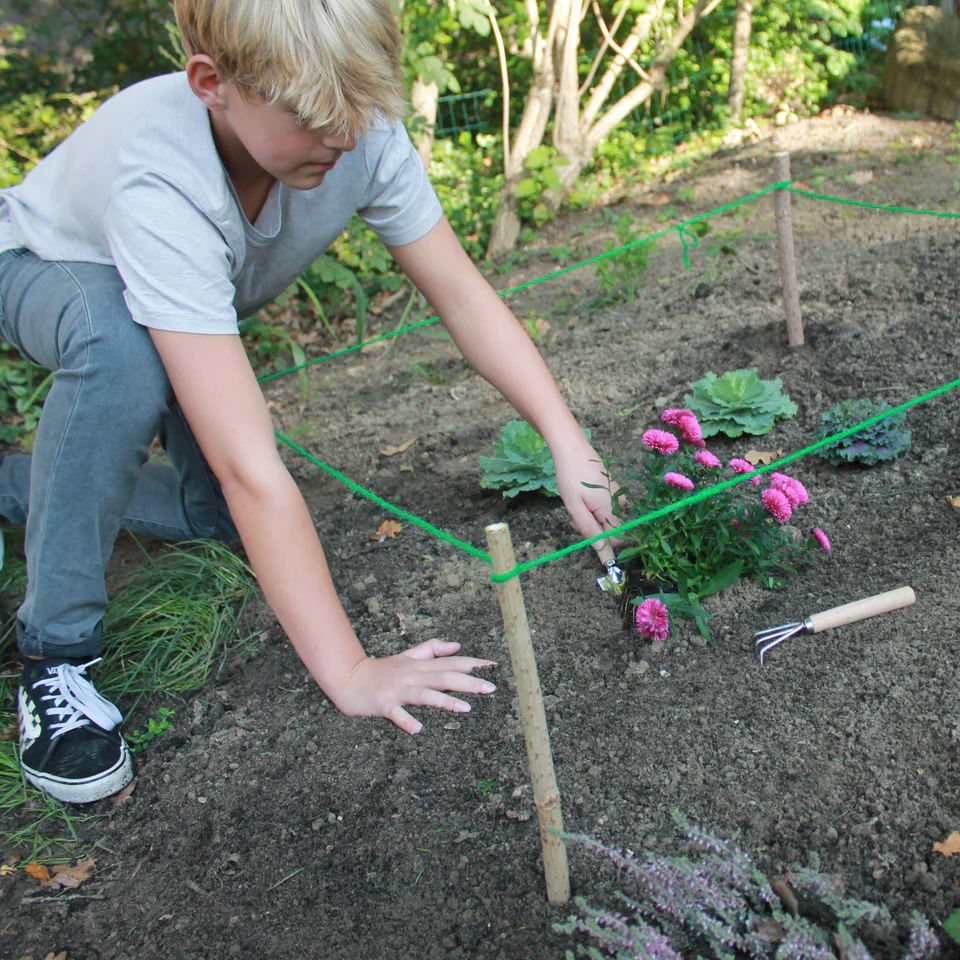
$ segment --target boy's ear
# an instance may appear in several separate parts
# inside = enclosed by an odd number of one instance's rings
[[[223,110],[226,106],[223,88],[227,82],[220,69],[212,58],[204,54],[196,54],[189,58],[185,67],[188,81],[195,95],[211,110]]]

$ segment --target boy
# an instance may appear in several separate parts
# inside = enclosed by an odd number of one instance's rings
[[[308,509],[277,453],[270,416],[238,335],[237,321],[277,297],[359,212],[431,304],[467,360],[544,435],[555,458],[559,488],[577,531],[588,537],[613,524],[608,497],[582,483],[604,484],[598,457],[567,408],[535,347],[466,256],[447,223],[400,121],[405,108],[398,60],[400,37],[387,0],[175,0],[175,11],[188,59],[184,72],[146,81],[115,95],[20,183],[0,196],[0,334],[55,373],[31,457],[11,456],[0,462],[0,516],[25,525],[29,588],[18,614],[18,642],[25,663],[20,685],[21,765],[27,780],[60,800],[82,804],[107,796],[127,784],[133,774],[116,707],[98,694],[85,672],[98,657],[105,606],[104,569],[120,527],[173,540],[240,537],[270,606],[313,677],[342,713],[387,718],[412,735],[422,726],[405,708],[428,705],[462,713],[471,709],[457,694],[492,693],[494,686],[471,672],[489,661],[455,655],[460,644],[434,640],[380,661],[366,656],[340,605]],[[169,454],[171,466],[147,462],[155,435]]]

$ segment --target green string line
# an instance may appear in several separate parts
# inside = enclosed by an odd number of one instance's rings
[[[894,414],[943,394],[960,385],[960,380],[956,380],[903,404],[746,474],[741,474],[619,526],[541,557],[516,566],[506,573],[490,575],[493,583],[505,582],[522,573],[587,547],[600,540],[623,533],[716,495],[751,478],[777,469],[821,448],[845,438]],[[681,240],[685,267],[690,270],[687,236],[698,247],[698,237],[688,227],[777,190],[784,190],[814,199],[892,212],[960,219],[959,213],[924,210],[877,204],[819,194],[793,187],[793,181],[782,181],[735,201],[576,264],[553,272],[502,292],[500,296],[515,293],[677,231]],[[493,563],[488,554],[379,497],[313,456],[290,439],[275,431],[280,440],[358,494],[448,543],[488,563]],[[440,317],[433,317],[334,353],[259,379],[263,383],[327,360],[360,350],[364,347],[437,322]]]
[[[761,466],[749,473],[741,474],[621,525],[552,553],[516,566],[513,570],[502,574],[491,574],[492,582],[503,582],[535,567],[589,546],[597,541],[626,532],[640,525],[657,520],[671,513],[704,500],[763,473],[774,471],[789,463],[821,448],[851,435],[866,427],[874,425],[899,412],[943,394],[960,385],[960,378],[844,430],[767,465]]]
[[[783,181],[771,185],[755,193],[667,228],[648,235],[570,266],[562,268],[501,292],[499,296],[504,297],[566,274],[583,267],[617,255],[627,250],[653,241],[673,232],[679,233],[683,246],[683,256],[685,267],[691,269],[688,254],[686,233],[693,239],[694,247],[698,246],[698,240],[695,234],[686,230],[690,225],[703,221],[777,190],[788,188],[790,181]],[[355,352],[373,344],[391,339],[404,333],[439,322],[439,316],[434,316],[363,342],[270,375],[260,377],[257,382],[264,383],[301,370],[305,368]]]
[[[922,210],[910,208],[877,204],[864,201],[834,197],[829,195],[820,194],[790,186],[783,188],[792,193],[814,199],[823,200],[836,203],[893,212],[932,216],[946,218],[960,218],[960,213],[942,211]]]
[[[489,555],[470,544],[456,538],[426,521],[392,504],[353,481],[340,472],[316,458],[289,438],[275,430],[277,438],[330,475],[345,485],[354,492],[376,503],[381,507],[423,529],[440,539],[488,563],[492,562]]]
[[[606,252],[503,291],[499,295],[504,297],[621,253],[645,243],[651,242],[673,232],[677,232],[681,239],[685,269],[691,269],[687,237],[691,238],[695,248],[699,246],[697,235],[687,229],[690,225],[703,221],[777,190],[783,190],[813,199],[892,212],[934,216],[944,218],[960,218],[960,213],[926,210],[878,204],[820,194],[792,187],[793,180],[776,183],[752,194]],[[431,325],[439,321],[439,317],[435,316],[429,319],[421,321],[293,367],[259,378],[258,382],[264,383],[301,370],[308,367],[358,351],[369,345],[388,340],[414,330]]]

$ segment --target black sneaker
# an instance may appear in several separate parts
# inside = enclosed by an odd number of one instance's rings
[[[100,659],[81,664],[62,658],[25,660],[19,688],[20,762],[26,780],[56,799],[69,803],[89,803],[117,792],[133,778],[132,763],[126,743],[116,729],[123,718],[115,706],[100,695],[83,673]]]

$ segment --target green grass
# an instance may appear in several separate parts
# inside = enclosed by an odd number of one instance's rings
[[[96,687],[129,717],[143,698],[158,694],[180,698],[201,688],[221,669],[228,656],[250,651],[256,643],[244,616],[256,589],[252,572],[240,558],[220,542],[200,541],[189,545],[166,548],[158,558],[145,557],[144,565],[111,600],[105,619],[103,660],[95,670]],[[0,642],[0,661],[6,665],[0,674],[0,839],[5,853],[14,850],[29,859],[57,857],[56,850],[76,852],[79,842],[76,826],[90,816],[50,799],[23,782],[17,758],[16,696],[19,672],[11,663],[14,652],[13,624],[8,622]],[[7,559],[0,576],[0,596],[10,619],[21,599],[26,581],[21,532],[6,529]]]

